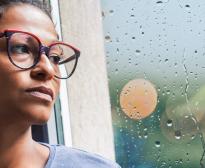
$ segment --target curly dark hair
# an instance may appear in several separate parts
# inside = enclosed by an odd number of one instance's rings
[[[19,4],[29,4],[34,6],[40,9],[45,13],[51,18],[51,8],[49,3],[48,0],[0,0],[0,20],[3,15],[5,10],[6,9],[12,6]]]

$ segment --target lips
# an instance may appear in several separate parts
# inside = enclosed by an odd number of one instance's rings
[[[54,95],[52,90],[49,88],[42,86],[38,87],[36,87],[27,89],[26,92],[27,92],[36,97],[38,97],[42,99],[47,99],[45,100],[52,101],[54,99]]]

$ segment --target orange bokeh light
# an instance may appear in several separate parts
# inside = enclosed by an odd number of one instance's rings
[[[152,113],[153,113],[156,107],[157,103],[157,92],[153,84],[150,82],[144,79],[136,79],[128,82],[123,88],[120,95],[120,104],[123,111],[127,116],[133,119],[139,120],[147,117]]]

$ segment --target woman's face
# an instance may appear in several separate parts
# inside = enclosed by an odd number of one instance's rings
[[[50,115],[51,110],[59,91],[60,83],[59,79],[55,78],[55,72],[48,59],[43,53],[39,62],[34,68],[27,70],[22,70],[14,66],[9,60],[7,55],[6,44],[6,39],[1,37],[0,42],[0,124],[22,123],[29,124],[39,123],[43,123],[47,121]],[[11,7],[5,12],[3,16],[0,20],[0,32],[4,32],[4,30],[9,29],[21,30],[22,31],[29,32],[37,36],[41,41],[43,45],[47,46],[53,42],[57,42],[57,34],[54,26],[50,18],[39,9],[33,6],[24,4]]]

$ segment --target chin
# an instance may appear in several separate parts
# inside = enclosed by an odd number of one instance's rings
[[[24,118],[24,120],[27,120],[32,126],[32,124],[39,125],[44,124],[49,120],[51,112],[52,111],[51,108],[45,107],[43,107],[39,106],[41,107],[36,107],[30,108],[26,110],[26,109],[25,107],[23,111],[22,111]]]
[[[44,117],[32,118],[31,123],[31,125],[42,125],[47,123],[49,119],[49,117],[46,117],[42,116]]]

